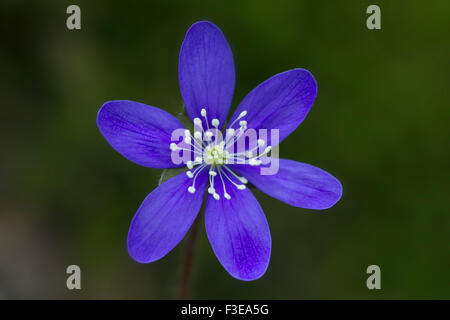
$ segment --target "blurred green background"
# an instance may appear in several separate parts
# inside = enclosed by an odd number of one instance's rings
[[[334,207],[325,211],[313,211],[291,207],[259,192],[254,192],[268,217],[273,239],[272,259],[267,273],[258,281],[246,283],[231,278],[215,258],[201,225],[194,267],[193,298],[317,299],[371,299],[450,298],[449,202],[450,160],[449,126],[450,74],[449,54],[450,1],[194,1],[34,1],[2,0],[0,4],[0,90],[1,96],[0,155],[0,298],[37,298],[162,299],[176,297],[184,242],[160,261],[147,265],[136,264],[126,253],[126,237],[131,219],[143,199],[156,187],[160,171],[141,167],[123,158],[109,146],[97,130],[96,113],[105,100],[129,99],[160,107],[174,114],[180,110],[182,104],[177,77],[179,47],[189,26],[197,20],[209,19],[223,30],[233,50],[236,68],[236,88],[232,109],[255,86],[274,74],[296,67],[306,68],[314,74],[319,86],[318,99],[305,121],[280,147],[280,156],[316,165],[338,177],[344,186],[344,198]],[[82,30],[69,31],[66,27],[66,7],[71,4],[80,5],[82,14]],[[82,290],[66,290],[66,266],[78,264],[82,271]],[[381,5],[382,29],[371,31],[366,28],[366,9],[369,4]],[[368,291],[366,269],[371,263],[381,266],[381,290]]]

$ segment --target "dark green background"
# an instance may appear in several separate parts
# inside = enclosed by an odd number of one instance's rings
[[[197,20],[209,19],[223,30],[233,50],[236,68],[236,88],[232,109],[255,86],[274,74],[296,67],[306,68],[316,76],[319,88],[317,100],[305,121],[280,147],[280,156],[315,165],[328,171],[341,180],[345,193],[337,205],[325,212],[294,208],[255,191],[268,218],[273,238],[272,259],[267,273],[258,281],[247,283],[235,280],[220,266],[209,245],[202,224],[194,268],[193,298],[261,298],[280,299],[339,298],[348,299],[450,298],[449,201],[450,158],[449,99],[450,68],[449,59],[450,2],[446,1],[192,1],[32,1],[2,0],[0,4],[0,90],[1,96],[0,155],[0,298],[172,298],[176,295],[183,243],[160,261],[147,265],[137,264],[126,252],[126,236],[131,219],[144,197],[156,187],[160,171],[138,166],[123,158],[109,146],[99,133],[95,124],[97,111],[104,102],[113,99],[129,99],[160,107],[174,114],[182,104],[177,77],[179,47],[189,26]],[[67,291],[65,267],[75,263],[82,268],[82,291]],[[69,32],[66,27],[66,6],[78,3],[82,12],[82,30]],[[382,290],[372,292],[366,288],[366,267],[372,264],[380,265],[382,273]],[[366,9],[369,4],[380,4],[382,15],[382,30],[369,31],[366,27]]]

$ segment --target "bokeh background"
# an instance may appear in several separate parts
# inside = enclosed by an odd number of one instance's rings
[[[450,75],[449,53],[450,2],[446,1],[205,1],[64,1],[36,1],[2,0],[0,4],[0,76],[1,112],[0,139],[0,298],[115,299],[163,299],[176,297],[184,242],[162,260],[148,265],[137,264],[126,253],[126,237],[130,221],[141,202],[157,185],[160,170],[139,167],[122,157],[109,146],[96,129],[96,114],[103,102],[114,99],[129,99],[160,107],[174,114],[180,110],[182,104],[177,77],[179,47],[189,26],[197,20],[210,19],[223,30],[233,50],[236,67],[236,86],[233,108],[255,86],[272,75],[296,67],[309,69],[318,80],[319,92],[315,105],[304,122],[280,147],[281,156],[316,165],[337,176],[344,185],[344,196],[337,205],[327,211],[313,211],[291,207],[259,192],[255,192],[268,218],[273,240],[271,264],[264,277],[252,283],[241,282],[230,277],[215,258],[201,225],[194,265],[193,298],[278,299],[450,299],[449,201],[450,161],[449,127]],[[82,14],[82,30],[70,31],[66,28],[66,7],[71,4],[80,5]],[[366,267],[372,264],[380,265],[382,274],[382,290],[369,291],[366,287]],[[366,9],[369,4],[381,5],[382,30],[371,31],[366,28]],[[66,290],[66,266],[78,264],[82,271],[82,290]]]

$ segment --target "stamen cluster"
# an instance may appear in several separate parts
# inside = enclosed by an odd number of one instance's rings
[[[204,169],[209,169],[209,182],[208,193],[212,195],[214,199],[220,200],[221,196],[217,192],[215,187],[217,183],[221,183],[223,192],[222,196],[228,200],[232,199],[226,187],[231,184],[239,190],[244,190],[248,181],[246,178],[239,176],[232,171],[227,165],[237,163],[258,166],[262,163],[261,157],[266,156],[271,150],[270,146],[266,147],[263,152],[258,154],[258,150],[264,147],[265,143],[263,139],[257,139],[257,145],[251,149],[242,151],[234,151],[236,143],[243,135],[247,129],[247,121],[241,120],[248,114],[245,110],[230,124],[226,130],[225,139],[222,139],[222,135],[219,130],[220,121],[215,118],[211,120],[210,127],[207,115],[206,109],[202,109],[201,114],[207,127],[203,128],[203,121],[199,118],[194,118],[193,122],[194,126],[194,130],[193,135],[187,128],[184,133],[184,142],[191,148],[180,147],[175,143],[170,143],[170,150],[175,151],[182,150],[194,154],[194,159],[186,162],[187,170],[186,175],[193,180],[192,185],[187,189],[191,193],[196,193],[195,183],[198,176]],[[232,128],[239,120],[239,129]]]

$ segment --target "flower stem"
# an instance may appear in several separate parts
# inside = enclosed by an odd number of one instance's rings
[[[190,294],[192,272],[193,256],[194,256],[196,240],[198,231],[198,226],[200,217],[200,213],[193,223],[189,232],[186,245],[184,256],[184,260],[182,266],[180,283],[179,292],[179,300],[185,300],[189,298]]]

